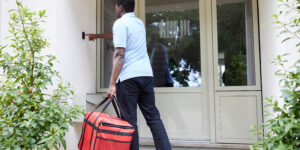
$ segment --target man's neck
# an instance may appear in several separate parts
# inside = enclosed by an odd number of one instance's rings
[[[128,12],[121,12],[120,17],[121,17]]]

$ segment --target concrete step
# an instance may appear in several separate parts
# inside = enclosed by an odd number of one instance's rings
[[[172,150],[249,150],[249,145],[247,144],[231,144],[211,143],[208,141],[190,141],[174,140],[170,140],[170,142],[172,146]],[[140,142],[140,149],[143,150],[155,150],[154,144],[153,140],[147,139],[141,139]]]

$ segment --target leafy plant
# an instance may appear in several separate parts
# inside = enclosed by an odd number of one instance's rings
[[[252,130],[257,135],[262,135],[261,129],[262,127],[266,128],[266,132],[264,138],[259,138],[257,142],[252,146],[250,146],[250,149],[257,149],[280,150],[287,150],[300,149],[300,87],[299,89],[300,81],[300,59],[296,60],[290,67],[288,64],[288,52],[278,56],[272,60],[273,64],[280,66],[281,69],[277,70],[274,74],[280,78],[279,84],[281,88],[281,96],[280,96],[283,100],[283,106],[279,106],[278,101],[273,99],[273,97],[269,98],[266,98],[266,105],[263,107],[267,108],[271,107],[274,112],[264,111],[266,117],[273,115],[263,126],[258,128],[255,125]],[[277,7],[282,9],[278,14],[274,14],[275,22],[282,29],[279,35],[286,37],[281,42],[283,43],[292,39],[296,41],[296,45],[295,52],[298,53],[300,52],[300,0],[291,1],[285,0],[278,0],[281,4]]]
[[[4,73],[0,79],[0,149],[12,150],[29,149],[58,149],[62,145],[66,150],[66,144],[64,137],[68,130],[68,126],[73,124],[72,120],[78,118],[83,112],[82,107],[78,105],[68,106],[68,100],[72,99],[74,91],[69,82],[64,82],[58,72],[53,69],[53,65],[55,61],[56,57],[52,55],[43,55],[44,50],[50,46],[47,40],[43,35],[44,31],[40,27],[41,23],[45,22],[46,14],[46,10],[38,11],[31,11],[25,7],[18,1],[16,1],[18,9],[10,10],[10,36],[7,38],[11,41],[6,45],[0,44],[0,68]],[[58,82],[54,87],[53,82],[56,81]]]

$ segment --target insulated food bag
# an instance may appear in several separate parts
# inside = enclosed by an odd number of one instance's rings
[[[134,127],[131,124],[124,120],[120,119],[120,115],[117,103],[115,97],[111,99],[107,97],[97,106],[95,110],[91,112],[87,112],[85,115],[82,131],[81,137],[79,141],[78,146],[79,150],[129,150],[131,141],[132,140],[132,136],[135,131]],[[113,104],[115,110],[118,117],[115,117],[105,113],[104,112],[111,103]],[[102,104],[106,104],[101,112],[94,111],[99,108]]]

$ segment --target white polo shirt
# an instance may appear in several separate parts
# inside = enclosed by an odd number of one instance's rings
[[[116,20],[113,26],[113,42],[115,48],[120,47],[126,48],[125,49],[124,65],[120,73],[118,78],[121,82],[127,79],[144,76],[149,76],[153,77],[153,74],[149,58],[147,51],[146,40],[146,34],[145,27],[142,21],[136,17],[133,12],[129,12],[131,13],[126,13],[120,18]]]

